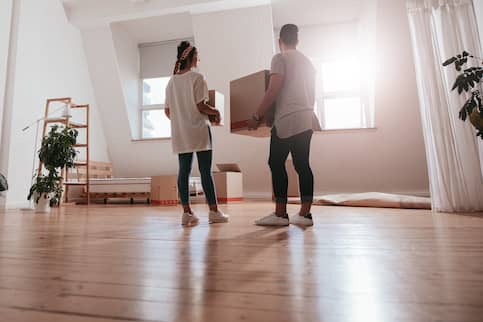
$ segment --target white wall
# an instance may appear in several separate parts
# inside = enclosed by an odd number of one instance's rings
[[[475,11],[477,18],[480,36],[480,38],[482,46],[483,48],[483,0],[473,0],[474,4]]]
[[[13,71],[15,78],[9,78],[9,84],[13,89],[11,93],[7,93],[8,103],[5,108],[12,113],[9,135],[9,148],[6,154],[8,159],[8,169],[7,173],[10,185],[10,189],[7,195],[7,206],[17,206],[26,204],[26,198],[30,184],[35,134],[34,128],[24,133],[21,129],[37,118],[43,116],[46,98],[57,97],[72,97],[77,103],[90,103],[92,107],[91,122],[91,154],[93,159],[109,161],[109,157],[93,94],[79,32],[67,22],[62,6],[58,0],[48,0],[40,2],[35,0],[21,0],[16,2],[19,7],[15,17],[17,24],[18,32],[14,40],[17,46],[17,50],[12,52],[15,56],[10,67]]]
[[[260,5],[270,3],[270,0],[152,0],[139,3],[134,3],[131,1],[107,0],[84,0],[80,1],[66,1],[65,6],[71,22],[80,27],[100,27],[110,23],[115,22],[174,14],[193,12],[199,13],[220,10],[227,10]]]
[[[85,30],[82,32],[86,53],[98,103],[101,107],[101,115],[113,163],[114,172],[115,176],[130,177],[141,177],[162,174],[174,174],[178,170],[177,157],[172,153],[170,140],[164,140],[133,142],[128,129],[129,124],[127,113],[123,112],[124,105],[123,90],[117,71],[117,66],[112,57],[116,57],[116,50],[112,41],[111,31],[109,27]],[[273,40],[270,8],[266,6],[263,10],[245,9],[238,11],[230,11],[223,14],[204,14],[193,18],[199,23],[207,26],[198,28],[200,34],[195,39],[200,51],[200,55],[203,66],[206,64],[217,67],[209,70],[212,76],[219,73],[222,77],[210,83],[210,88],[216,88],[228,93],[229,80],[260,69],[267,68],[273,53]],[[228,162],[232,161],[237,162],[241,159],[240,152],[233,143],[239,140],[250,140],[267,147],[266,142],[229,135],[234,139],[222,143],[217,141],[225,134],[225,129],[215,129],[215,144],[220,147],[216,149],[217,160]],[[219,50],[213,51],[205,50],[199,40],[205,40],[204,45],[213,46],[214,39],[225,46],[225,50],[236,57],[250,57],[236,64],[230,63],[227,55]],[[246,38],[258,40],[256,48],[248,53],[243,52],[244,46],[241,40]],[[261,174],[265,176],[264,184],[270,181],[265,167],[260,167]],[[214,34],[209,26],[217,25],[216,39]],[[266,156],[260,155],[261,164],[265,164]],[[232,41],[238,33],[238,41]],[[247,154],[243,158],[250,158]],[[177,55],[175,50],[172,55]],[[223,70],[223,74],[218,71]]]
[[[475,11],[478,24],[479,34],[480,38],[480,42],[482,49],[482,53],[483,51],[483,0],[473,0],[474,4]],[[483,179],[483,142],[481,139],[479,142],[480,160],[480,164],[482,177]]]
[[[119,76],[121,80],[125,102],[125,107],[128,114],[132,138],[138,138],[140,135],[139,116],[140,96],[140,56],[137,43],[123,27],[118,24],[112,24],[111,27],[113,42],[116,54]]]
[[[381,0],[372,13],[377,17],[376,37],[377,61],[375,88],[375,130],[323,132],[314,136],[312,148],[312,165],[316,179],[315,190],[319,193],[369,191],[427,193],[428,187],[427,172],[412,54],[404,0]],[[193,16],[194,37],[201,56],[200,70],[205,74],[210,88],[218,90],[225,94],[225,106],[229,108],[229,81],[244,75],[269,67],[274,48],[272,17],[270,5],[253,8],[199,14]],[[98,103],[101,107],[102,117],[116,176],[135,177],[177,173],[177,161],[171,150],[170,140],[132,142],[129,133],[129,122],[125,111],[121,81],[116,75],[118,67],[113,59],[116,55],[109,26],[83,31],[84,43]],[[230,134],[227,127],[214,129],[215,153],[215,162],[239,162],[244,173],[245,191],[247,196],[266,195],[271,195],[270,174],[267,164],[269,141]],[[228,114],[225,123],[230,124]],[[330,46],[322,50],[330,51]]]
[[[195,39],[201,60],[199,65],[201,72],[205,75],[210,89],[216,89],[225,95],[225,107],[229,112],[229,82],[233,80],[260,70],[269,69],[271,58],[274,53],[274,44],[271,6],[259,7],[204,14],[193,16],[193,27]],[[269,143],[268,139],[257,139],[230,134],[228,125],[222,128],[214,128],[214,157],[215,163],[238,162],[244,172],[244,191],[251,195],[270,194],[270,175],[267,164],[267,155]],[[230,124],[229,113],[225,113],[226,119],[224,124]]]
[[[9,135],[6,134],[10,127],[10,113],[7,112],[5,107],[8,102],[6,94],[8,89],[6,85],[9,74],[8,66],[9,54],[11,46],[11,29],[13,9],[13,0],[0,0],[0,173],[6,174],[8,165],[8,143]],[[6,192],[0,192],[0,209],[4,207],[6,203]]]
[[[171,152],[170,140],[134,142],[131,135],[129,120],[126,110],[123,88],[116,59],[116,52],[110,27],[106,26],[94,29],[82,30],[83,42],[93,86],[101,117],[109,148],[110,156],[112,158],[114,175],[118,177],[144,177],[161,174],[171,174],[177,171],[176,157]]]
[[[181,40],[172,40],[153,44],[141,44],[139,49],[141,58],[141,78],[150,78],[172,76],[174,65],[176,61],[177,47]],[[193,38],[183,38],[190,42],[192,45],[196,45]]]
[[[427,193],[428,183],[425,153],[419,114],[419,109],[412,56],[410,49],[410,41],[404,0],[381,1],[377,9],[377,35],[378,69],[376,73],[376,84],[375,107],[377,131],[369,131],[325,132],[314,136],[312,147],[312,167],[316,178],[315,189],[318,193],[331,192],[376,191],[393,192]],[[197,44],[202,58],[200,68],[207,78],[210,88],[215,88],[227,94],[229,81],[240,76],[268,67],[270,62],[270,51],[266,46],[271,40],[266,29],[269,25],[257,25],[269,19],[254,12],[266,12],[269,8],[254,8],[222,13],[207,14],[193,17],[193,28]],[[270,195],[270,178],[267,164],[268,140],[241,137],[229,134],[226,129],[215,129],[215,162],[225,162],[238,161],[245,173],[245,190],[248,195]],[[256,29],[256,38],[250,33],[244,34],[245,24],[253,24]],[[406,71],[395,76],[391,73],[384,73],[385,69],[395,68],[393,62],[397,62],[397,69]],[[253,12],[253,21],[247,17],[247,12]],[[328,46],[321,50],[330,51],[332,47]]]
[[[0,0],[0,140],[1,140],[3,112],[4,108],[5,89],[7,74],[7,63],[10,41],[11,18],[12,16],[12,0]]]

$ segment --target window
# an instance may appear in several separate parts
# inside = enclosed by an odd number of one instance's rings
[[[159,77],[157,78],[147,78],[142,80],[142,106],[140,110],[141,130],[141,136],[143,139],[150,138],[169,138],[171,134],[170,120],[166,117],[164,110],[165,106],[165,93],[166,87],[171,77]]]
[[[360,68],[360,65],[357,60],[321,61],[314,61],[317,72],[316,111],[320,119],[322,128],[327,130],[338,129],[366,128],[369,126],[367,105],[363,98]]]

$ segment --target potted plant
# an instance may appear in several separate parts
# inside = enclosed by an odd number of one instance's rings
[[[462,53],[450,58],[443,63],[445,67],[453,64],[456,70],[461,73],[457,77],[453,85],[452,90],[456,90],[457,88],[459,94],[466,93],[467,99],[459,113],[459,118],[464,121],[469,117],[471,123],[477,130],[477,134],[483,141],[483,107],[481,89],[481,83],[483,79],[483,59],[476,57],[465,51],[462,52]],[[467,66],[469,59],[473,62],[472,66],[468,67]]]
[[[27,199],[31,201],[32,197],[35,204],[35,208],[36,212],[48,212],[50,206],[54,206],[59,204],[62,193],[62,189],[61,178],[55,174],[49,174],[50,175],[44,176],[37,176],[34,183],[31,188]]]
[[[0,192],[7,191],[8,189],[8,184],[7,180],[4,175],[0,173]]]
[[[44,139],[38,153],[40,161],[43,163],[47,173],[37,176],[29,192],[28,201],[33,198],[36,209],[36,212],[44,212],[48,211],[49,207],[59,205],[61,200],[63,191],[62,182],[63,178],[59,175],[62,169],[72,167],[78,152],[73,148],[77,141],[78,131],[67,127],[60,127],[56,125],[51,128],[48,134]]]

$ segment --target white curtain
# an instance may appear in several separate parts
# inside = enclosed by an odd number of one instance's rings
[[[483,211],[483,178],[481,172],[478,147],[479,142],[471,125],[458,119],[458,113],[465,100],[465,96],[451,91],[451,87],[457,74],[453,67],[442,68],[442,62],[464,50],[481,57],[481,50],[472,0],[408,0],[407,4],[416,70],[421,112],[428,165],[432,203],[433,210],[440,212],[470,212]]]

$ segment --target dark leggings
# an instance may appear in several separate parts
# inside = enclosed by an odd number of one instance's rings
[[[216,194],[211,171],[212,163],[212,150],[197,152],[198,165],[201,177],[202,185],[206,198],[207,203],[210,205],[216,205],[217,203]],[[180,199],[182,205],[189,205],[189,179],[191,172],[194,152],[184,153],[178,155],[179,161],[178,188]]]
[[[299,177],[299,186],[301,199],[302,203],[313,201],[314,179],[309,160],[310,150],[310,146],[313,130],[306,131],[288,138],[283,139],[278,137],[275,126],[272,130],[270,148],[269,164],[272,175],[272,182],[276,203],[287,203],[288,178],[285,165],[289,153],[291,153],[295,169]]]

